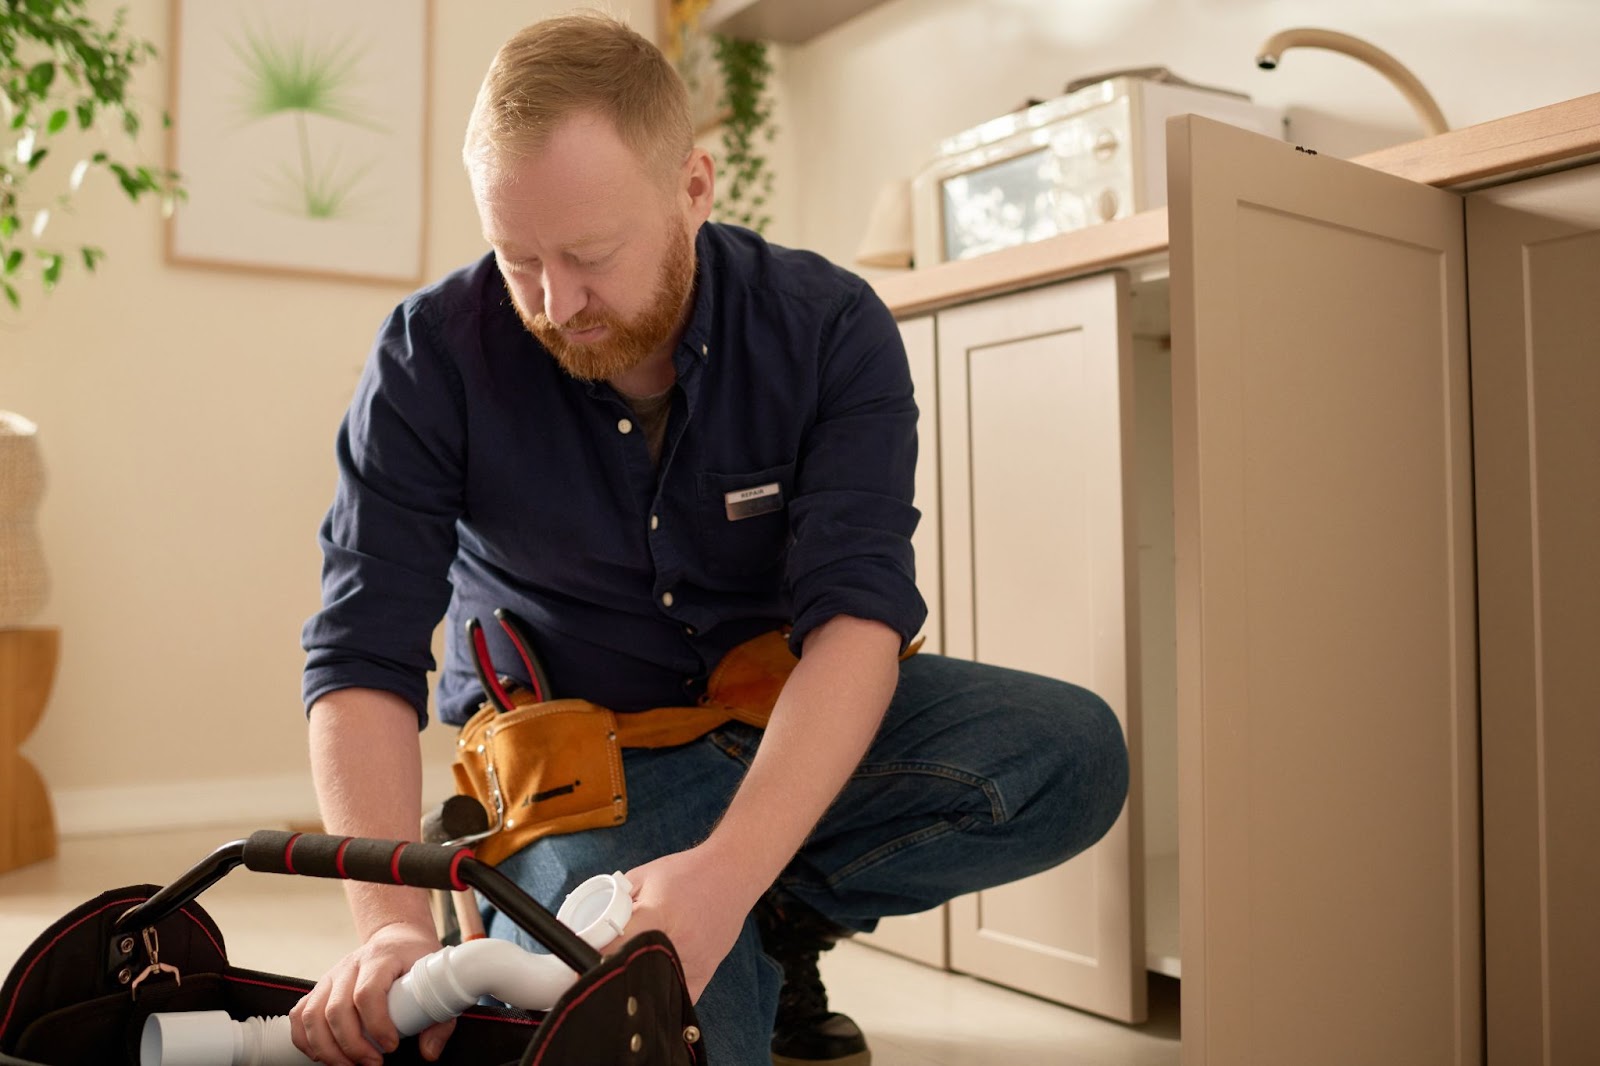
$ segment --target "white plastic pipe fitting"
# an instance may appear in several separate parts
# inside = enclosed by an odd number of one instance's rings
[[[555,956],[529,952],[508,941],[482,939],[446,948],[422,958],[389,991],[388,1004],[391,1020],[402,1037],[455,1017],[487,995],[524,1010],[547,1011],[578,976]],[[224,1010],[151,1014],[141,1036],[140,1066],[301,1066],[311,1062],[293,1045],[287,1016],[235,1022]],[[631,917],[633,886],[621,873],[591,877],[568,894],[556,917],[596,950],[603,949],[620,935]]]

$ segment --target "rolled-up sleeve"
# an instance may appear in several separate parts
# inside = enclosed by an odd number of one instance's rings
[[[457,548],[456,523],[462,511],[466,403],[461,382],[433,326],[410,302],[399,307],[384,323],[337,437],[338,487],[318,537],[323,551],[322,609],[303,626],[302,643],[307,655],[302,687],[306,708],[334,690],[356,687],[389,691],[406,700],[427,724],[426,674],[435,667],[431,649],[432,633],[451,600],[449,573]]]
[[[798,656],[808,633],[835,616],[846,615],[882,622],[900,634],[903,649],[926,621],[926,607],[916,586],[911,538],[920,516],[912,501],[917,451],[917,412],[905,351],[893,316],[869,286],[859,280],[828,327],[819,364],[817,418],[806,434],[796,474],[796,491],[790,506],[792,542],[785,571],[793,607],[792,651]]]

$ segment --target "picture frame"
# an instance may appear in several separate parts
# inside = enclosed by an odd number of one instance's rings
[[[427,138],[433,0],[272,0],[171,0],[169,167],[180,172],[188,194],[167,223],[166,256],[171,264],[391,284],[420,285],[426,269]]]

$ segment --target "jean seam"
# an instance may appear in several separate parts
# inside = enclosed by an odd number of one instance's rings
[[[897,774],[915,773],[938,777],[980,790],[989,802],[991,823],[1001,825],[1010,818],[1002,795],[993,781],[967,771],[941,764],[919,761],[902,761],[888,763],[864,764],[857,769],[852,778],[889,776]]]
[[[972,827],[978,820],[976,816],[968,815],[954,822],[940,822],[888,842],[857,858],[826,878],[824,883],[830,888],[836,888],[850,877],[884,860],[897,853],[934,840],[950,832],[963,831]]]
[[[707,740],[726,755],[742,764],[748,769],[752,761],[745,751],[742,745],[732,739],[726,738],[719,732],[713,732],[706,736]]]

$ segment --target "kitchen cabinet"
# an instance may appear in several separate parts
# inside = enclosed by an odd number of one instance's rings
[[[1132,350],[1127,276],[1118,272],[949,310],[937,315],[938,427],[945,653],[1078,682],[1105,698],[1122,719],[1135,768],[1129,803],[1110,833],[1084,854],[1034,877],[952,901],[949,907],[949,966],[1129,1022],[1145,1016],[1141,841],[1139,833],[1137,591],[1132,513]]]
[[[1065,539],[1010,545],[1023,558],[987,563],[979,544],[992,507],[1014,507],[1026,475],[989,492],[994,468],[971,455],[1060,431],[1033,395],[1008,396],[1012,421],[956,408],[1000,384],[945,365],[948,353],[1031,352],[1065,327],[1029,315],[1085,278],[1127,273],[1134,330],[1134,482],[1123,519],[1139,534],[1127,645],[1144,769],[1142,824],[1129,827],[1151,843],[1157,779],[1175,791],[1185,1064],[1579,1063],[1593,1046],[1580,1027],[1600,981],[1600,850],[1600,669],[1591,650],[1600,625],[1600,435],[1600,300],[1600,169],[1543,172],[1600,154],[1600,94],[1349,163],[1190,116],[1169,127],[1169,209],[1026,247],[874,283],[897,315],[933,317],[939,390],[946,652],[990,655],[989,608],[1019,570],[1046,587],[1073,566]],[[1170,377],[1137,323],[1142,297],[1171,330]],[[984,338],[951,336],[961,312],[1005,305]],[[1032,990],[1028,965],[1001,962],[991,979]],[[1176,739],[1176,770],[1151,772],[1151,749]],[[1403,178],[1439,183],[1510,181],[1467,194]],[[997,628],[999,647],[1030,655],[1027,639]],[[967,913],[951,904],[950,965]],[[1176,703],[1170,724],[1150,718],[1163,691]],[[1147,900],[1143,925],[1154,940],[1160,906]],[[1043,501],[1032,522],[1054,528],[1060,517]],[[1161,648],[1176,649],[1169,672],[1150,670]],[[1168,471],[1146,460],[1153,443],[1172,458]],[[1170,291],[1161,291],[1157,261],[1170,264]],[[1174,526],[1158,533],[1167,500]]]
[[[1461,197],[1188,115],[1169,124],[1177,602],[1184,1062],[1188,1064],[1478,1063],[1482,1055],[1475,593],[1464,239]]]
[[[1485,958],[1488,1061],[1492,1064],[1560,1064],[1594,1061],[1591,1013],[1600,989],[1600,755],[1600,661],[1593,653],[1600,623],[1600,351],[1600,307],[1594,288],[1600,273],[1600,166],[1591,166],[1471,194],[1466,203],[1471,312],[1483,749]]]
[[[1106,843],[1058,869],[921,915],[887,919],[862,942],[939,967],[945,966],[1126,1021],[1144,1017],[1144,967],[1178,977],[1177,840],[1170,419],[1165,280],[1117,273],[901,320],[921,417],[916,499],[924,517],[915,536],[919,584],[929,605],[928,648],[1060,677],[1091,687],[1123,714],[1134,752],[1133,800]],[[1114,945],[1115,963],[1099,954]]]

